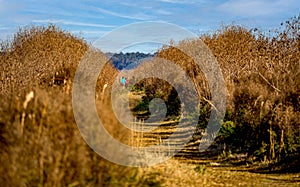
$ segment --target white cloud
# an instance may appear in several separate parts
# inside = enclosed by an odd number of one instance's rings
[[[0,25],[0,30],[8,30],[10,28],[8,27],[7,27]]]
[[[108,33],[94,43],[93,45],[98,48],[105,52],[117,52],[122,49],[141,44],[146,43],[151,43],[156,45],[167,44],[172,40],[175,42],[181,41],[182,40],[197,37],[193,33],[189,32],[183,28],[181,28],[175,25],[170,24],[163,22],[144,22],[142,23],[137,23],[121,27]]]
[[[110,31],[96,30],[71,30],[73,31],[69,31],[73,34],[80,37],[83,37],[86,41],[91,42],[92,42],[98,39],[104,35],[105,34],[109,32]]]
[[[206,0],[156,0],[159,2],[165,3],[180,4],[194,4],[198,3],[197,4],[206,2]]]
[[[95,30],[73,30],[70,32],[74,33],[85,34],[92,34],[99,35],[99,37],[109,32],[110,31]]]
[[[102,13],[110,15],[117,17],[123,18],[136,20],[140,20],[145,21],[150,19],[153,18],[149,16],[144,14],[138,13],[140,14],[131,15],[127,15],[111,11],[107,10],[98,7],[95,9]]]
[[[14,15],[16,11],[26,8],[27,5],[25,3],[21,3],[17,1],[18,2],[12,1],[14,0],[8,1],[0,0],[0,5],[1,3],[0,10],[0,15]]]
[[[107,25],[103,24],[87,23],[77,22],[61,20],[53,20],[47,19],[45,20],[34,20],[31,22],[36,23],[47,23],[60,24],[69,25],[80,26],[97,27],[104,28],[102,27],[107,28],[112,28],[117,26],[113,25]]]
[[[173,13],[169,11],[161,9],[159,9],[154,12],[160,15],[172,15]]]
[[[298,4],[297,0],[251,0],[253,1],[245,0],[229,0],[218,7],[219,10],[233,15],[240,16],[261,16],[272,15],[288,11],[288,9]]]

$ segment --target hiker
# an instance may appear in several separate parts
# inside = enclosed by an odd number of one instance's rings
[[[121,81],[121,85],[124,86],[125,86],[126,82],[126,78],[122,76]]]

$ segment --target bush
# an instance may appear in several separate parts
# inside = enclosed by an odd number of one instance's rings
[[[76,125],[73,114],[71,96],[70,92],[75,71],[79,62],[87,50],[88,46],[85,42],[51,25],[47,27],[26,27],[18,32],[12,41],[1,44],[2,48],[0,56],[0,82],[0,143],[1,147],[0,156],[1,167],[0,172],[0,182],[2,186],[122,186],[146,186],[149,182],[149,178],[141,176],[139,169],[119,166],[106,161],[93,151],[84,141]],[[111,114],[108,104],[99,103],[97,99],[97,107],[101,113],[108,115],[105,119],[109,122],[110,130],[115,137],[124,136],[116,126],[116,120]],[[110,63],[107,63],[101,73],[97,86],[98,91],[106,83],[112,84],[112,80],[102,75],[111,77],[115,76],[117,72]],[[105,59],[102,53],[97,54],[103,57],[99,60]]]

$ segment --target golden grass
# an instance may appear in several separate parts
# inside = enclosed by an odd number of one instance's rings
[[[0,159],[1,164],[0,173],[0,182],[2,186],[121,186],[142,186],[147,185],[147,177],[138,175],[138,169],[119,166],[103,159],[88,146],[83,139],[76,125],[73,114],[71,98],[71,88],[74,75],[77,66],[87,49],[87,43],[53,26],[46,27],[33,27],[25,28],[19,31],[9,45],[5,45],[0,57],[1,80],[0,101],[0,122],[1,126],[0,135],[1,144]],[[103,70],[104,74],[112,76],[116,72],[108,63]],[[110,126],[110,131],[118,137],[118,131],[114,126]],[[110,116],[109,110],[104,111],[109,123],[117,123],[109,120]],[[99,88],[106,80],[100,79],[98,83]]]
[[[217,59],[221,68],[227,87],[227,112],[224,120],[233,122],[237,128],[231,139],[227,139],[226,143],[232,146],[230,151],[244,151],[256,156],[273,161],[278,161],[294,154],[299,154],[299,146],[300,96],[300,86],[299,82],[300,70],[300,38],[300,31],[299,27],[300,23],[300,15],[286,22],[285,29],[271,37],[265,36],[257,31],[256,32],[237,26],[228,26],[213,35],[205,35],[200,37],[209,48]],[[172,61],[179,65],[192,77],[198,92],[199,96],[210,99],[210,91],[204,79],[201,71],[190,58],[178,49],[174,47],[163,49],[158,53],[158,56]],[[195,41],[183,41],[178,45],[188,50],[194,49]],[[263,151],[258,151],[261,147]]]
[[[0,156],[0,183],[4,186],[148,186],[153,185],[176,186],[198,186],[239,185],[279,185],[292,182],[298,182],[299,175],[290,176],[286,175],[275,176],[233,171],[229,168],[225,169],[205,166],[186,165],[173,160],[167,163],[154,167],[142,169],[122,167],[106,161],[90,149],[83,140],[77,127],[73,115],[71,97],[72,83],[78,63],[88,49],[88,45],[82,40],[52,25],[48,27],[26,27],[15,34],[13,40],[1,43],[0,66],[0,140],[1,147]],[[211,36],[201,36],[202,40],[210,48],[220,64],[226,83],[228,92],[227,105],[228,113],[225,120],[232,121],[240,130],[241,144],[253,146],[253,150],[244,150],[261,159],[281,161],[288,157],[299,154],[300,88],[300,62],[299,16],[286,23],[286,29],[272,38],[268,38],[260,34],[235,26],[225,28]],[[101,73],[96,88],[97,93],[101,93],[104,84],[108,83],[107,92],[97,99],[97,107],[99,114],[104,120],[105,126],[114,137],[129,144],[128,139],[130,132],[123,127],[114,115],[111,106],[109,90],[118,73],[111,64],[107,63]],[[159,57],[165,58],[174,62],[181,66],[193,80],[197,87],[198,93],[209,99],[210,95],[207,84],[202,73],[192,60],[175,48],[166,48],[159,51]],[[181,45],[192,47],[193,43],[182,41]],[[163,85],[166,94],[170,93],[170,87]],[[235,148],[242,145],[231,144]],[[295,176],[295,180],[290,179]]]
[[[178,187],[190,186],[196,187],[203,186],[239,186],[298,186],[300,183],[300,174],[264,174],[251,172],[251,168],[248,168],[244,166],[235,167],[223,165],[217,166],[211,166],[216,164],[213,160],[209,160],[201,161],[196,164],[191,164],[175,159],[171,159],[163,163],[152,167],[146,168],[141,169],[144,175],[153,176],[157,176],[157,180],[161,181],[161,186],[180,186]]]

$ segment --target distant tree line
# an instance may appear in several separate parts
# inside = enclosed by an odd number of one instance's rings
[[[146,53],[137,52],[125,53],[122,52],[118,53],[106,53],[106,55],[110,60],[113,63],[114,67],[118,69],[119,70],[126,69],[130,69],[134,68],[144,60],[144,59],[154,57],[156,56],[156,53],[150,54],[152,53],[144,54]]]

